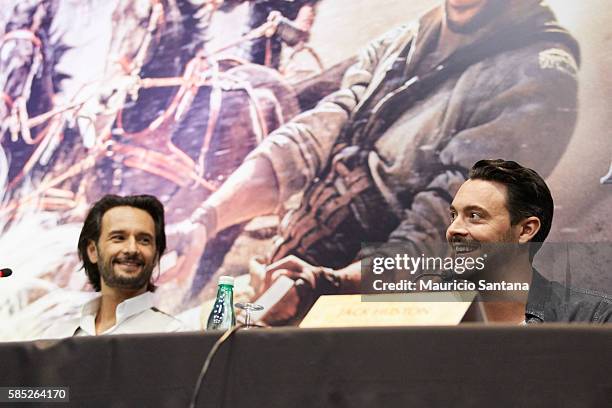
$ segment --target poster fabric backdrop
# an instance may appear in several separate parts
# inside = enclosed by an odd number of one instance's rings
[[[94,295],[75,250],[82,223],[91,204],[106,194],[152,194],[164,203],[169,247],[154,274],[158,307],[197,325],[213,297],[219,275],[236,276],[236,300],[253,301],[263,289],[262,266],[292,255],[318,267],[341,269],[360,259],[362,242],[400,242],[415,254],[444,238],[450,200],[476,160],[493,157],[514,160],[545,176],[555,200],[555,217],[548,241],[568,246],[563,257],[546,258],[541,267],[549,277],[566,280],[571,269],[571,285],[612,293],[612,280],[608,272],[612,254],[609,212],[612,199],[610,120],[612,85],[607,76],[611,16],[604,1],[492,1],[469,25],[445,31],[444,1],[294,0],[140,0],[136,1],[0,0],[0,267],[12,267],[14,276],[0,280],[0,340],[36,339],[54,320],[68,317]],[[244,179],[224,217],[231,225],[206,238],[192,229],[194,214],[233,174]],[[254,165],[250,180],[235,171]]]

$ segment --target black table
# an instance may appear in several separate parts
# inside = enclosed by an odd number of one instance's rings
[[[222,346],[213,361],[198,399],[200,407],[464,407],[612,407],[612,328],[580,325],[545,325],[533,327],[486,326],[467,324],[457,327],[338,329],[258,329],[238,332]],[[220,334],[191,332],[178,334],[111,336],[17,343],[0,343],[0,386],[70,386],[70,404],[49,404],[49,406],[110,407],[187,407],[195,381],[208,352]]]

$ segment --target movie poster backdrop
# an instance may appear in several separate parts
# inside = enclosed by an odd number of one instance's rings
[[[236,276],[236,299],[251,301],[256,290],[250,283],[254,259],[264,260],[271,251],[279,222],[278,213],[260,217],[221,232],[201,250],[197,236],[184,236],[179,229],[266,136],[340,87],[344,73],[367,44],[393,28],[414,20],[442,1],[426,0],[328,0],[204,1],[0,0],[0,267],[11,267],[14,275],[0,280],[0,340],[35,339],[52,321],[72,314],[94,294],[79,261],[75,245],[88,207],[105,194],[155,194],[165,205],[169,247],[153,277],[157,283],[156,300],[160,308],[197,324],[214,294],[219,275]],[[612,37],[612,19],[606,0],[583,2],[552,0],[548,2],[560,22],[578,41],[581,54],[576,128],[558,160],[545,174],[555,200],[555,219],[548,241],[577,244],[571,261],[572,284],[604,291],[612,288],[609,266],[612,262],[610,210],[612,206],[611,137],[612,83],[607,74],[612,61],[609,44]],[[265,25],[271,12],[277,12],[303,31],[285,28],[285,42]],[[552,134],[540,159],[524,164],[539,171],[557,146]],[[542,64],[564,62],[543,56]]]

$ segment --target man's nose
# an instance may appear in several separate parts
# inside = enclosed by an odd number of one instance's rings
[[[462,236],[467,236],[468,232],[465,226],[465,224],[460,216],[456,216],[446,230],[446,237],[449,242],[453,237]]]
[[[136,237],[128,237],[130,238],[126,239],[125,244],[123,250],[128,253],[133,253],[137,252],[138,248],[137,242],[135,238]]]

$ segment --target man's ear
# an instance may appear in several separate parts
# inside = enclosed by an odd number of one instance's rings
[[[98,258],[98,253],[96,245],[94,241],[90,240],[87,247],[87,254],[90,262],[94,264],[97,264]]]
[[[520,244],[524,244],[532,240],[541,228],[541,223],[538,217],[533,216],[522,220],[519,224],[520,229],[519,242]]]

